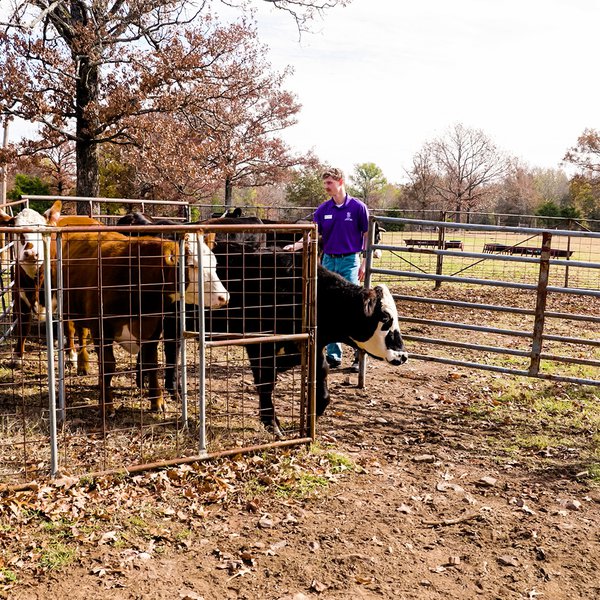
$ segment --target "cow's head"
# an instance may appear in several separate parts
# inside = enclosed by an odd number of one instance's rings
[[[363,290],[364,311],[366,318],[366,326],[361,333],[360,337],[350,337],[356,346],[376,358],[382,359],[394,365],[400,365],[407,361],[408,355],[405,350],[399,327],[397,310],[395,302],[387,286],[382,284],[370,289]]]
[[[30,228],[34,231],[20,233],[16,242],[17,262],[29,277],[34,278],[42,266],[44,254],[42,236],[38,229],[48,226],[55,226],[59,218],[62,205],[61,201],[56,201],[50,209],[43,215],[29,208],[25,208],[14,217],[0,209],[0,225],[16,227]]]
[[[204,293],[204,301],[205,307],[218,308],[226,305],[229,301],[229,294],[217,274],[216,269],[217,262],[214,254],[207,244],[200,240],[196,233],[186,234],[185,246],[186,250],[186,263],[187,271],[186,278],[187,284],[185,296],[186,303],[193,304],[198,304],[199,282],[199,251],[202,256],[202,270]]]

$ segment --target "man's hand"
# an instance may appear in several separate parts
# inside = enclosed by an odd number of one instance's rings
[[[366,270],[366,258],[367,257],[363,258],[359,267],[358,274],[358,279],[360,282],[364,281]]]

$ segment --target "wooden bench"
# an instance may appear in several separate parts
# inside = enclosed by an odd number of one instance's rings
[[[430,247],[439,248],[439,240],[426,239],[405,239],[404,241],[407,246],[424,247]],[[462,250],[464,249],[463,242],[460,240],[449,240],[444,242],[444,249],[455,248]]]

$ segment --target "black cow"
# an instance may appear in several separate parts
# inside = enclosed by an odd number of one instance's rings
[[[175,381],[175,370],[176,358],[180,353],[181,341],[178,334],[179,327],[176,306],[174,302],[164,304],[163,313],[163,333],[166,357],[165,378],[165,387],[176,401],[181,393],[180,384]],[[258,217],[242,217],[240,209],[235,209],[232,214],[225,213],[225,215],[191,223],[184,223],[165,218],[154,218],[148,215],[136,211],[128,213],[117,221],[117,226],[142,226],[146,225],[159,226],[201,224],[236,225],[259,225],[263,223]],[[254,252],[264,245],[264,234],[256,232],[238,232],[215,233],[207,236],[206,243],[210,247],[219,242],[224,243],[232,242],[243,246],[245,251]],[[136,377],[138,385],[142,386],[141,377],[148,372],[140,362],[142,357],[138,353],[136,368]],[[177,232],[147,233],[168,239],[177,239]],[[194,305],[186,304],[186,312],[194,313]],[[136,237],[144,234],[140,232],[128,233]],[[190,324],[189,328],[195,328],[194,324]]]
[[[230,294],[228,308],[208,313],[206,327],[208,333],[265,334],[289,334],[300,333],[302,324],[302,267],[300,254],[281,252],[248,252],[241,246],[234,244],[217,244],[213,249],[217,258],[217,272]],[[327,384],[328,365],[325,359],[324,348],[329,343],[339,341],[363,350],[373,357],[398,366],[407,360],[399,328],[396,305],[387,287],[383,285],[368,289],[349,283],[338,275],[319,266],[317,284],[317,387],[316,410],[317,416],[322,415],[330,400]],[[264,343],[245,346],[259,397],[260,419],[267,429],[281,437],[282,432],[276,415],[272,397],[278,371],[282,371],[301,364],[297,343],[289,342]],[[173,377],[176,346],[166,343],[165,348],[168,376]]]

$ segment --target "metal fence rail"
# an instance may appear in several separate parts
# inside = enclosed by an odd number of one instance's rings
[[[400,305],[400,320],[404,323],[403,336],[408,341],[411,358],[456,366],[579,384],[600,385],[600,338],[597,325],[600,319],[600,233],[594,232],[476,224],[375,216],[371,220],[388,229],[380,244],[370,244],[368,252],[367,280],[387,281]],[[447,239],[452,239],[461,249],[447,249]],[[375,249],[382,250],[381,260],[372,258]]]

